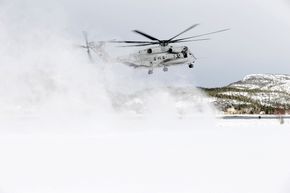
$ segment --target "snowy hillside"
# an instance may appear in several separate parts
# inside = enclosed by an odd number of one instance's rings
[[[290,75],[283,75],[263,74],[251,74],[253,75],[248,75],[241,81],[239,81],[235,83],[230,84],[229,87],[244,89],[258,89],[268,91],[278,91],[290,93]]]
[[[221,88],[217,88],[203,89],[209,96],[213,97],[214,104],[222,111],[227,111],[231,108],[232,113],[262,113],[271,114],[280,112],[284,113],[289,110],[290,106],[290,75],[283,75],[261,74],[251,74],[253,75],[248,75],[242,80]]]

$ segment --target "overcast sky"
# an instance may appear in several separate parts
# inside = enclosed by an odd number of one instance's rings
[[[226,28],[231,28],[231,30],[223,33],[210,35],[211,41],[196,42],[187,44],[198,59],[194,70],[190,69],[186,66],[172,67],[167,74],[159,70],[153,75],[155,79],[174,80],[180,78],[189,82],[194,82],[199,86],[205,86],[209,87],[220,86],[239,80],[249,73],[275,73],[290,74],[290,12],[289,1],[285,0],[180,0],[117,0],[53,0],[49,1],[29,0],[9,1],[1,4],[10,8],[0,15],[9,15],[15,23],[24,18],[26,22],[23,27],[29,23],[28,27],[42,26],[62,30],[77,38],[83,29],[87,30],[95,40],[106,40],[116,38],[122,40],[139,40],[144,39],[130,31],[136,29],[146,32],[161,39],[166,39],[178,33],[192,24],[200,23],[201,25],[183,36],[199,34]],[[143,71],[144,76],[137,72],[141,78],[147,76],[147,72]],[[135,48],[128,51],[135,51]]]

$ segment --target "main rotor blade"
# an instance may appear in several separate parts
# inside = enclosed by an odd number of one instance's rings
[[[178,41],[185,40],[189,39],[203,36],[213,34],[222,32],[230,30],[229,28],[221,30],[220,30],[208,33],[197,35],[185,38],[178,39],[173,41],[173,42]]]
[[[169,42],[172,43],[179,43],[188,42],[201,41],[206,41],[211,39],[209,38],[205,38],[207,39],[200,39],[188,40],[182,41],[184,40]]]
[[[136,30],[132,31],[146,37],[147,38],[151,40],[159,41],[160,43],[160,40],[145,33],[138,30]]]
[[[191,26],[185,30],[173,37],[168,40],[169,41],[170,41],[181,35],[186,32],[198,26],[200,24],[195,24]]]
[[[110,43],[142,43],[140,44],[149,43],[154,43],[156,42],[146,41],[107,41]]]
[[[140,47],[152,45],[156,44],[160,44],[157,42],[156,43],[152,43],[142,44],[133,45],[123,46],[118,46],[121,47]]]

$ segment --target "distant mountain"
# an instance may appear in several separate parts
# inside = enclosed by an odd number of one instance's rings
[[[210,96],[213,103],[217,108],[225,112],[232,113],[241,113],[239,114],[248,113],[257,113],[274,114],[285,113],[285,111],[289,112],[290,106],[290,75],[259,74],[253,74],[245,77],[243,80],[230,84],[227,86],[219,88],[201,88],[206,94]]]

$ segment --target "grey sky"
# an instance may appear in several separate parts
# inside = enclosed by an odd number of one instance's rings
[[[158,70],[152,79],[163,79],[170,82],[180,78],[187,82],[194,82],[199,86],[222,86],[234,81],[241,79],[244,75],[252,73],[277,73],[290,74],[290,9],[286,0],[221,0],[217,1],[209,0],[181,0],[177,1],[155,0],[84,0],[58,0],[47,1],[26,0],[22,1],[13,1],[9,2],[10,10],[14,10],[15,16],[12,16],[16,21],[20,18],[26,18],[30,25],[40,25],[50,28],[59,28],[77,38],[84,28],[89,31],[94,40],[115,39],[125,40],[144,39],[131,32],[132,29],[139,29],[162,39],[172,36],[194,23],[201,23],[199,27],[189,32],[185,36],[213,31],[230,27],[231,31],[209,36],[212,40],[204,42],[196,42],[187,44],[199,60],[197,61],[196,68],[191,70],[184,66],[174,67],[165,74]],[[146,72],[137,72],[135,76],[140,76],[145,78]]]

